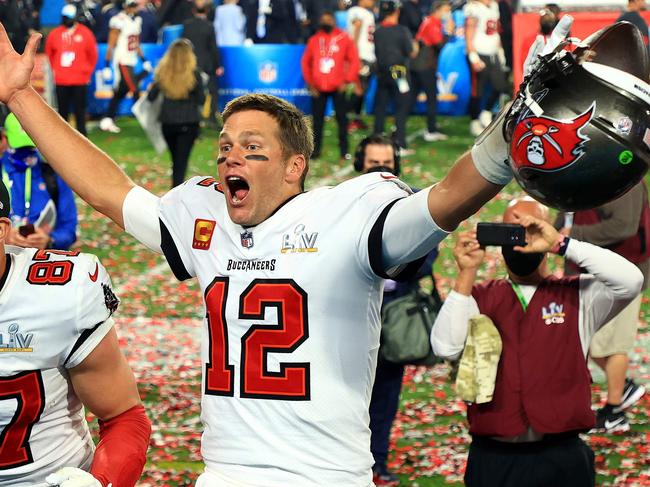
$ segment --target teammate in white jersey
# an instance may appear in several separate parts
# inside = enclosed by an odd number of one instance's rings
[[[224,125],[219,139],[218,174],[221,184],[210,177],[193,178],[160,199],[132,182],[107,155],[72,130],[28,84],[39,36],[32,37],[22,57],[12,49],[5,32],[0,28],[0,101],[5,102],[54,168],[80,196],[154,250],[162,250],[178,278],[197,276],[204,294],[206,314],[203,331],[203,456],[207,469],[198,481],[198,486],[299,487],[324,486],[366,487],[372,484],[368,421],[368,406],[379,345],[379,309],[384,277],[404,275],[454,228],[496,194],[511,179],[507,147],[499,128],[459,159],[441,183],[413,194],[390,173],[364,175],[333,188],[302,191],[314,139],[302,113],[295,106],[269,95],[249,94],[231,101],[223,113]]]
[[[105,71],[112,63],[116,80],[116,84],[107,114],[100,121],[100,130],[116,133],[120,131],[114,121],[119,103],[128,93],[132,93],[133,97],[137,99],[139,91],[138,87],[139,79],[134,73],[134,69],[140,57],[146,70],[151,71],[152,67],[145,59],[140,44],[140,36],[142,28],[142,18],[137,15],[138,5],[138,0],[125,0],[123,10],[109,20],[109,35],[105,59]]]
[[[4,487],[41,487],[49,485],[64,487],[134,486],[142,473],[151,427],[140,401],[133,374],[119,348],[111,316],[118,305],[107,273],[96,257],[74,251],[43,250],[5,246],[4,242],[11,227],[9,193],[0,181],[0,484]],[[96,451],[85,418],[84,405],[100,419],[100,442]]]
[[[376,60],[374,41],[375,19],[373,10],[374,6],[374,0],[359,0],[358,5],[352,7],[348,10],[347,19],[347,32],[353,40],[357,48],[361,64],[359,73],[359,77],[362,89],[362,95],[352,94],[350,100],[351,120],[349,124],[350,129],[366,129],[367,127],[361,118],[361,113],[363,101]]]
[[[470,133],[477,137],[492,120],[492,114],[491,110],[501,94],[509,92],[506,76],[505,55],[501,44],[500,31],[500,15],[497,0],[471,0],[464,6],[464,13],[466,18],[465,35],[467,56],[471,72],[470,123]],[[482,109],[481,105],[487,84],[491,87],[490,96]]]

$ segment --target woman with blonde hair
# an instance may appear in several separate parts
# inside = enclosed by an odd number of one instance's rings
[[[200,109],[204,102],[205,98],[204,88],[191,42],[186,39],[178,39],[171,44],[156,69],[154,76],[154,82],[148,93],[148,99],[153,102],[160,93],[163,97],[160,119],[164,138],[169,148],[172,160],[172,188],[184,182],[189,157],[194,143],[199,133],[199,123],[201,118]]]

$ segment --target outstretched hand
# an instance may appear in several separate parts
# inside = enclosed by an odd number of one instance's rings
[[[551,252],[557,244],[560,236],[557,230],[549,223],[543,220],[528,215],[524,215],[514,212],[516,222],[522,225],[526,230],[526,241],[527,245],[525,247],[515,246],[513,250],[523,253],[544,253]]]
[[[21,55],[15,51],[10,41],[4,26],[0,22],[0,102],[8,104],[17,93],[30,87],[30,80],[35,60],[35,56],[41,37],[40,33],[32,34],[27,43],[23,54]]]

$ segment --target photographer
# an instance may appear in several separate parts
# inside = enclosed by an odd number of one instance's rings
[[[590,376],[586,363],[589,344],[595,332],[637,296],[643,283],[643,276],[636,266],[611,251],[563,236],[548,222],[548,209],[536,201],[528,198],[511,202],[504,215],[503,222],[521,224],[526,230],[526,246],[503,246],[502,250],[509,277],[475,285],[476,274],[486,254],[475,232],[461,234],[453,252],[460,271],[454,288],[447,298],[436,320],[431,336],[432,346],[437,356],[454,359],[460,356],[468,336],[468,322],[480,313],[490,319],[501,337],[502,351],[492,349],[489,353],[475,353],[476,369],[482,377],[486,369],[496,370],[493,392],[486,400],[477,400],[468,406],[469,431],[472,436],[465,478],[467,486],[528,486],[547,485],[572,487],[593,486],[595,481],[594,454],[578,435],[594,427],[595,418],[591,408]],[[551,275],[546,263],[547,252],[559,254],[585,269],[588,274],[560,279]],[[499,339],[493,335],[481,336],[474,341],[477,347]]]
[[[411,102],[409,71],[409,60],[417,55],[418,47],[407,27],[397,24],[400,12],[400,3],[396,0],[380,0],[380,26],[376,29],[374,37],[377,66],[377,89],[374,108],[375,117],[374,124],[374,133],[383,133],[385,126],[386,108],[390,100],[394,100],[395,123],[396,127],[395,139],[400,148],[400,155],[410,155],[414,152],[406,149],[406,124]]]
[[[72,191],[44,160],[31,139],[23,129],[14,115],[10,113],[6,118],[4,128],[8,147],[0,161],[3,182],[10,192],[12,228],[5,243],[22,247],[68,249],[76,241],[77,219],[77,210]]]
[[[380,346],[379,356],[369,409],[371,437],[371,450],[375,463],[373,467],[373,480],[376,487],[397,486],[400,480],[387,468],[387,460],[389,451],[390,433],[398,409],[405,364],[390,362],[382,358]],[[371,135],[360,142],[355,152],[354,167],[356,171],[365,174],[372,172],[389,172],[398,177],[400,172],[400,164],[399,147],[390,139],[382,135]],[[406,282],[398,282],[389,279],[385,281],[382,308],[399,298],[419,288],[421,279],[432,275],[432,266],[438,254],[438,248],[431,251],[414,276]],[[437,298],[434,281],[434,292]]]

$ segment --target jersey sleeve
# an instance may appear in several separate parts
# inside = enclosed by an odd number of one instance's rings
[[[357,215],[361,225],[357,246],[358,258],[360,263],[367,271],[369,275],[399,280],[408,277],[401,272],[405,268],[393,269],[386,269],[384,265],[383,252],[383,236],[386,219],[391,209],[399,200],[412,194],[411,188],[391,174],[387,173],[371,173],[351,180],[346,186],[341,185],[345,190],[357,195],[356,201],[350,203],[357,209]],[[422,262],[418,260],[408,267],[412,272],[416,272]]]
[[[76,323],[75,328],[76,340],[71,341],[64,363],[65,368],[72,368],[80,364],[96,347],[103,339],[113,326],[112,316],[120,302],[113,292],[110,278],[106,270],[97,257],[87,254],[81,254],[75,264],[74,278],[76,289]]]
[[[213,188],[218,190],[218,184],[213,178],[201,177],[194,177],[170,191],[160,199],[159,212],[161,240],[161,249],[173,272],[177,279],[182,281],[196,276],[196,271],[194,267],[191,255],[191,248],[194,236],[196,219],[192,215],[201,199],[208,197]]]
[[[478,16],[478,12],[477,14],[476,8],[473,2],[468,2],[463,8],[463,12],[465,17],[468,18],[472,18],[476,19]]]
[[[123,26],[123,22],[121,16],[122,15],[114,15],[109,21],[109,28],[112,29],[122,30]]]

